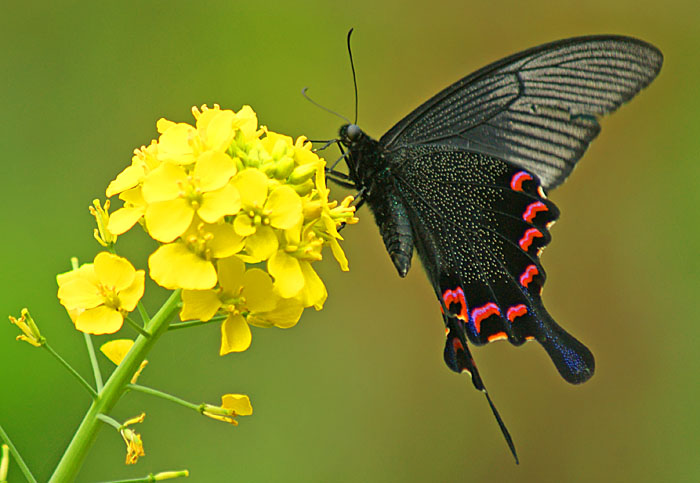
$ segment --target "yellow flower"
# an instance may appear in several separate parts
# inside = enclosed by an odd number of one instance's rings
[[[185,232],[193,220],[195,213],[206,223],[215,223],[226,215],[236,214],[241,207],[238,191],[229,181],[236,172],[235,162],[226,154],[214,151],[206,151],[199,156],[190,175],[184,167],[168,162],[163,163],[145,178],[143,184],[143,196],[147,206],[145,213],[146,226],[152,237],[161,242],[171,242]]]
[[[94,199],[93,206],[88,207],[90,212],[96,220],[97,227],[94,231],[94,238],[104,247],[109,247],[113,246],[117,239],[117,236],[110,232],[107,227],[108,227],[110,217],[109,213],[110,201],[106,200],[103,207],[98,199]]]
[[[255,268],[246,271],[244,262],[237,257],[230,257],[217,261],[220,288],[216,290],[182,290],[183,307],[180,316],[181,320],[198,319],[204,321],[211,319],[220,309],[229,314],[221,328],[222,337],[220,354],[245,351],[250,345],[252,336],[248,323],[265,327],[276,326],[284,328],[294,326],[300,317],[303,307],[299,301],[284,299],[275,293],[271,277],[262,270]]]
[[[128,465],[137,463],[139,457],[145,456],[141,435],[127,427],[130,425],[143,422],[146,413],[143,413],[139,416],[128,420],[118,429],[127,446],[126,464]]]
[[[207,404],[202,405],[201,411],[203,415],[214,419],[236,425],[239,423],[234,419],[237,416],[243,416],[252,415],[253,411],[249,396],[240,394],[227,394],[222,397],[222,406],[215,406]]]
[[[22,332],[22,334],[17,336],[15,340],[22,340],[36,347],[40,347],[45,343],[45,339],[41,334],[38,327],[26,308],[21,309],[21,316],[19,319],[9,316],[10,322],[18,327]]]
[[[165,288],[172,289],[182,288],[192,290],[202,290],[214,287],[217,281],[217,274],[212,261],[217,258],[227,258],[237,253],[243,248],[243,238],[236,234],[232,226],[226,223],[214,224],[207,224],[199,222],[196,227],[191,227],[183,237],[176,242],[160,246],[149,258],[149,274],[154,281]]]
[[[233,224],[236,233],[246,238],[245,247],[249,262],[253,263],[267,259],[277,250],[278,244],[277,237],[273,229],[285,230],[292,229],[303,221],[301,197],[291,188],[282,184],[268,191],[269,179],[262,171],[254,168],[248,168],[237,174],[232,181],[239,191],[241,198],[241,211],[235,218]]]
[[[58,295],[61,303],[70,313],[77,314],[74,320],[76,328],[84,333],[99,334],[114,333],[121,328],[125,315],[134,310],[144,291],[145,274],[144,270],[135,270],[129,261],[124,258],[102,251],[94,258],[94,263],[82,265],[80,268],[58,275],[57,280],[59,286]]]

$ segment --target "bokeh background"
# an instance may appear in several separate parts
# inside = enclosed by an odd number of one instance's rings
[[[629,34],[654,43],[666,54],[660,77],[633,102],[602,122],[603,129],[570,180],[550,196],[563,211],[543,260],[549,275],[544,299],[554,318],[593,349],[597,359],[597,376],[579,388],[562,382],[543,350],[534,343],[517,349],[502,342],[473,350],[483,377],[515,440],[522,464],[515,466],[487,404],[466,377],[453,374],[442,363],[443,331],[438,307],[418,262],[405,281],[397,276],[367,209],[360,212],[362,223],[343,232],[352,271],[342,274],[330,256],[320,265],[330,296],[323,312],[308,311],[295,329],[255,329],[253,347],[243,354],[218,357],[219,332],[216,325],[167,334],[158,345],[141,382],[195,401],[217,402],[224,392],[250,393],[256,411],[235,429],[141,394],[129,394],[111,414],[120,421],[146,410],[141,428],[147,455],[134,467],[124,467],[124,444],[113,430],[103,429],[80,475],[80,482],[127,478],[170,469],[189,468],[192,481],[290,482],[469,481],[700,481],[699,352],[700,222],[700,10],[696,1],[645,2],[637,0],[498,2],[356,0],[352,2],[129,1],[97,2],[4,2],[0,19],[0,135],[2,149],[0,314],[15,314],[28,305],[54,347],[85,374],[91,375],[83,342],[55,298],[55,274],[67,270],[70,255],[88,261],[98,250],[87,206],[130,161],[132,150],[154,138],[157,118],[191,122],[190,106],[217,103],[229,109],[251,104],[264,124],[279,132],[321,139],[333,137],[341,121],[303,100],[299,91],[306,85],[316,100],[351,117],[354,97],[344,38],[349,27],[356,27],[353,45],[359,83],[360,125],[377,138],[423,100],[474,69],[519,50],[559,38],[596,33]],[[40,480],[48,478],[89,403],[82,389],[45,353],[14,341],[16,330],[0,322],[0,420]],[[143,268],[150,246],[137,234],[123,238],[124,250]],[[155,309],[164,294],[153,290],[145,303]],[[23,479],[13,464],[11,481]],[[120,335],[134,337],[127,326]]]

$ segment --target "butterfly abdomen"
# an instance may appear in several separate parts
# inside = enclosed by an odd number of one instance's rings
[[[379,229],[386,248],[400,276],[405,277],[410,268],[414,247],[410,221],[405,207],[401,201],[391,181],[388,177],[379,176],[374,182],[374,189],[370,190],[367,200]]]

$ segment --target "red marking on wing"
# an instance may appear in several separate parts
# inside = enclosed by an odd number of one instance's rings
[[[531,341],[535,339],[535,337],[533,336],[525,336],[525,340],[527,341]]]
[[[477,334],[480,333],[481,324],[483,320],[484,320],[492,315],[500,315],[500,310],[496,304],[491,301],[483,306],[475,308],[472,312],[472,317]]]
[[[523,237],[519,240],[519,244],[521,248],[525,251],[527,251],[536,237],[542,237],[544,236],[538,229],[534,228],[530,228],[524,233]]]
[[[537,201],[532,203],[528,206],[523,214],[523,218],[526,222],[531,223],[536,216],[538,212],[545,211],[549,211],[545,204],[539,201]]]
[[[508,338],[506,333],[501,331],[492,335],[487,337],[488,342],[492,342],[498,340],[507,340],[507,338]]]
[[[520,281],[521,285],[527,288],[529,283],[532,281],[534,276],[539,274],[538,270],[536,265],[529,265],[520,277]]]
[[[531,175],[524,171],[519,171],[512,177],[511,182],[511,188],[516,191],[522,191],[522,186],[523,182],[533,179]]]
[[[464,351],[464,347],[460,340],[458,338],[454,338],[452,341],[453,348],[455,352]]]
[[[522,316],[527,313],[527,308],[524,304],[520,304],[509,308],[507,312],[507,317],[510,322],[513,323],[516,317]]]
[[[465,296],[463,291],[461,287],[458,287],[454,290],[446,290],[443,294],[443,298],[445,305],[449,310],[451,304],[457,303],[461,306],[459,308],[457,312],[451,311],[456,317],[466,322],[468,320],[467,311],[467,306]]]

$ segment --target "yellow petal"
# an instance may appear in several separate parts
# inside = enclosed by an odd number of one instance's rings
[[[182,242],[176,242],[159,247],[149,258],[148,264],[151,278],[164,288],[173,289],[181,288],[192,290],[204,290],[213,288],[216,284],[217,278],[216,271],[212,263],[201,258],[191,251]]]
[[[99,281],[103,286],[118,292],[125,289],[131,285],[134,280],[136,271],[131,263],[126,259],[108,252],[101,252],[95,256],[94,262],[95,272]]]
[[[302,205],[300,196],[294,190],[288,186],[279,186],[272,191],[265,205],[265,211],[269,213],[270,224],[274,227],[282,229],[286,229],[291,228],[299,223],[302,219]]]
[[[99,282],[95,273],[93,263],[82,264],[78,269],[71,270],[62,274],[58,274],[56,278],[59,286],[61,286],[71,281],[78,279],[83,279],[97,286]]]
[[[212,191],[221,188],[226,185],[232,176],[236,174],[236,165],[232,158],[226,153],[213,151],[206,151],[199,156],[195,165],[193,173],[194,178],[198,180],[199,186],[202,191]]]
[[[136,270],[132,284],[124,290],[119,292],[119,298],[123,309],[129,312],[133,311],[144,294],[145,280],[145,270]]]
[[[243,283],[243,278],[245,271],[245,263],[237,257],[231,257],[218,260],[217,264],[219,283],[225,293],[238,297],[239,291]]]
[[[144,200],[148,203],[154,203],[178,198],[181,193],[183,185],[189,182],[187,173],[182,167],[171,163],[163,163],[147,175],[143,181],[142,192]]]
[[[259,326],[265,325],[268,326],[275,326],[281,328],[290,328],[297,324],[302,314],[304,308],[301,302],[296,299],[280,299],[274,310],[268,312],[257,314],[251,314],[248,319],[249,324]]]
[[[221,333],[222,337],[221,342],[220,355],[224,355],[231,352],[242,352],[249,348],[252,340],[252,335],[249,327],[242,315],[238,314],[234,315],[230,315],[224,322],[221,327]]]
[[[208,321],[213,317],[221,306],[221,302],[216,291],[212,290],[183,290],[181,294],[183,305],[180,315],[181,321],[194,320]]]
[[[172,121],[168,120],[164,118],[160,118],[157,122],[156,128],[157,127],[158,134],[163,134],[165,131],[171,127],[176,125],[176,123]]]
[[[236,114],[236,118],[234,121],[234,127],[242,131],[248,141],[257,137],[257,126],[258,122],[257,115],[250,106],[244,105]]]
[[[349,271],[349,266],[347,258],[339,243],[337,239],[333,238],[329,242],[333,254],[335,258],[340,266],[342,271]]]
[[[209,109],[204,111],[197,121],[197,125],[200,135],[205,147],[212,150],[224,152],[229,146],[234,138],[235,133],[234,129],[235,115],[232,110],[221,110]]]
[[[123,316],[116,310],[101,305],[84,311],[76,318],[75,323],[76,329],[85,333],[98,335],[103,334],[110,334],[118,331],[121,327],[123,323]]]
[[[245,244],[246,250],[250,256],[259,261],[265,261],[277,251],[279,244],[273,229],[268,226],[260,226],[254,234],[245,239]]]
[[[126,207],[119,209],[110,215],[107,227],[109,232],[115,235],[121,235],[130,229],[139,221],[146,211],[146,206],[140,207]]]
[[[227,184],[223,187],[211,192],[204,193],[202,197],[202,202],[197,212],[202,220],[208,223],[214,223],[227,215],[233,215],[239,212],[241,205],[240,196],[236,188],[232,184]]]
[[[321,310],[327,297],[327,291],[323,282],[312,267],[310,263],[306,261],[300,261],[300,265],[304,280],[304,286],[300,293],[299,297],[305,307],[311,306],[313,305],[317,310]]]
[[[246,306],[250,311],[257,312],[266,312],[274,309],[277,302],[277,298],[273,291],[273,284],[270,275],[260,269],[254,268],[245,272],[243,279],[243,287],[242,294],[245,299]]]
[[[203,229],[214,236],[207,244],[212,258],[227,258],[239,252],[244,247],[244,238],[238,235],[234,230],[233,226],[227,223],[208,225]]]
[[[236,233],[242,237],[246,237],[251,235],[255,233],[256,228],[251,217],[246,212],[240,212],[234,220],[233,226]]]
[[[194,215],[194,211],[190,205],[185,199],[177,198],[177,199],[150,204],[146,209],[145,216],[146,226],[150,235],[157,240],[166,243],[173,241],[184,233],[190,225]]]
[[[162,161],[170,161],[177,164],[189,164],[195,161],[194,149],[189,141],[197,135],[195,128],[185,123],[179,123],[177,124],[171,124],[160,136],[158,142],[158,159]]]
[[[59,287],[58,294],[61,304],[65,306],[67,310],[78,309],[88,309],[96,307],[104,303],[104,299],[98,286],[83,278],[76,278],[63,283]]]
[[[138,185],[145,175],[145,171],[143,165],[131,165],[118,174],[116,178],[108,186],[106,190],[106,196],[111,197],[122,192],[130,189]]]
[[[251,403],[249,398],[247,395],[235,394],[227,394],[222,397],[222,407],[224,408],[233,410],[235,414],[241,416],[252,415],[253,411]]]
[[[252,168],[247,168],[238,173],[233,179],[233,184],[239,190],[242,205],[244,210],[248,210],[254,208],[261,209],[264,204],[267,197],[268,187],[268,178],[262,171]]]
[[[115,339],[104,344],[100,347],[100,351],[111,361],[116,365],[119,365],[133,345],[134,341],[130,339]]]
[[[275,279],[275,286],[278,290],[281,296],[285,298],[290,298],[295,296],[301,291],[304,286],[304,276],[301,269],[299,260],[281,251],[277,251],[268,261],[267,265],[268,271]]]

